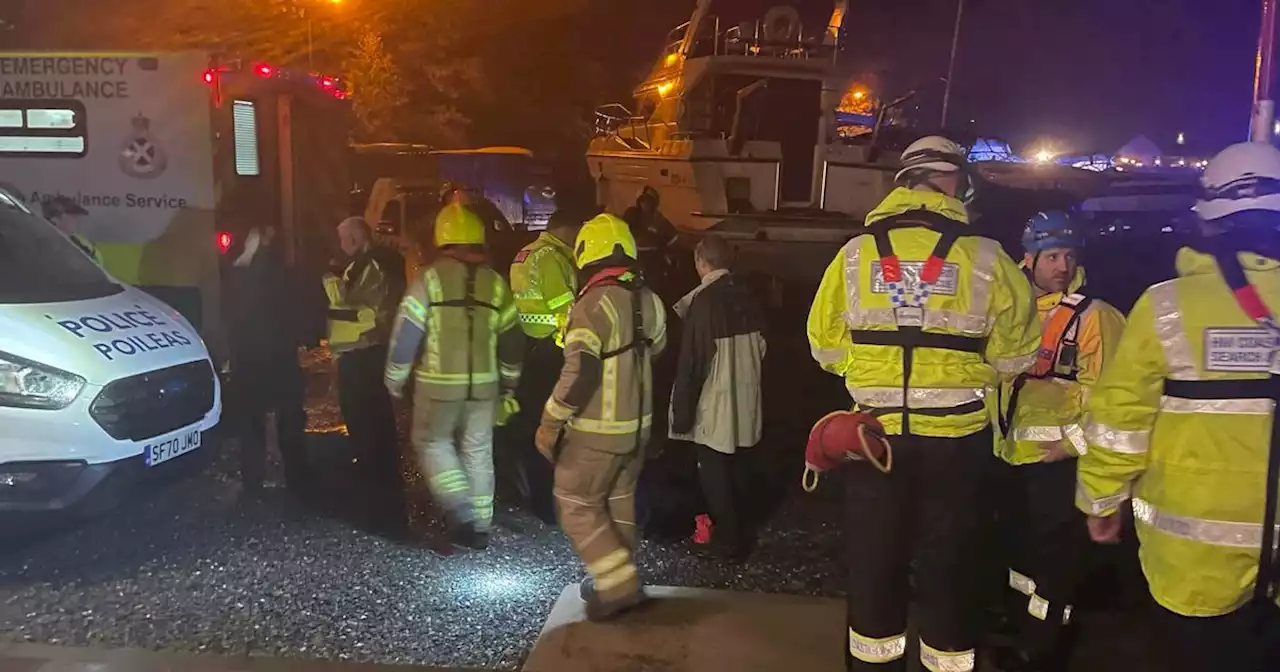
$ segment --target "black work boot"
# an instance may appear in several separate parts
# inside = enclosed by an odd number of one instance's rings
[[[478,531],[472,522],[458,523],[452,530],[451,539],[457,545],[476,550],[482,550],[486,549],[488,545],[489,535]]]

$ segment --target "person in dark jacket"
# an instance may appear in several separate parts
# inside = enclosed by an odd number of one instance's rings
[[[287,487],[296,492],[310,485],[312,477],[304,446],[305,419],[303,377],[297,353],[304,340],[293,314],[299,302],[289,273],[275,244],[276,228],[267,226],[252,229],[245,240],[244,248],[233,262],[230,272],[232,295],[231,308],[232,384],[242,410],[240,432],[242,482],[247,493],[262,491],[265,477],[267,414],[275,413],[278,445],[281,454]]]
[[[762,364],[766,349],[764,313],[746,285],[730,272],[732,250],[722,238],[708,234],[696,248],[694,261],[702,283],[675,304],[675,311],[684,321],[682,339],[670,410],[670,438],[697,443],[698,472],[714,526],[712,551],[729,559],[742,560],[750,553],[752,532],[749,521],[750,463],[739,449],[756,446],[762,436]]]

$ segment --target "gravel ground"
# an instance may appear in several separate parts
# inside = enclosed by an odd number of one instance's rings
[[[489,551],[442,555],[429,549],[401,545],[364,531],[343,513],[362,496],[339,480],[349,462],[332,393],[332,362],[320,352],[307,355],[313,454],[321,458],[333,488],[321,509],[301,507],[276,489],[259,501],[243,498],[232,474],[233,455],[228,450],[206,473],[135,501],[103,518],[0,553],[0,640],[348,660],[517,669],[560,591],[583,573],[561,533],[524,514],[499,506],[495,536]],[[839,382],[814,370],[801,343],[772,345],[768,403],[771,410],[761,460],[783,497],[760,536],[759,548],[748,564],[735,568],[698,558],[682,543],[660,545],[646,541],[639,554],[644,578],[655,584],[827,596],[841,595],[838,487],[825,486],[816,496],[799,494],[800,455],[809,424],[840,401]],[[1087,645],[1075,670],[1145,670],[1137,661],[1142,645],[1127,617],[1110,613],[1096,616],[1097,644]]]

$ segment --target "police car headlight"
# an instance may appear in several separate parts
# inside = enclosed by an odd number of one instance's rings
[[[0,406],[53,410],[64,408],[73,402],[85,387],[85,380],[74,374],[5,353],[0,352]]]

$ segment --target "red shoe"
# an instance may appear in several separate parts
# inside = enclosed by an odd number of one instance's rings
[[[701,545],[710,543],[712,539],[712,534],[714,526],[712,520],[708,514],[699,514],[695,519],[695,531],[692,538],[693,543]]]

